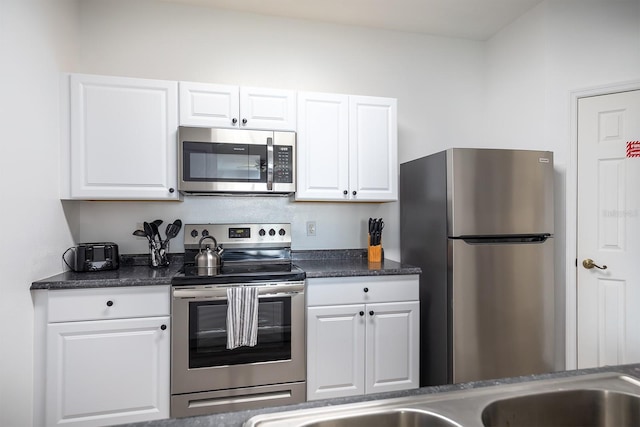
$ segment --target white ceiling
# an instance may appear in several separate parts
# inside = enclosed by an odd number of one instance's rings
[[[543,0],[163,0],[172,2],[199,5],[237,11],[342,24],[429,34],[478,40],[486,40],[500,30]]]

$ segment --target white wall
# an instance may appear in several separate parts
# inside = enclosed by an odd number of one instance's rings
[[[576,208],[575,150],[571,126],[575,126],[571,103],[572,93],[596,87],[612,86],[631,81],[640,81],[640,0],[548,0],[506,28],[487,42],[487,142],[503,146],[511,144],[520,148],[542,148],[554,151],[556,178],[556,195],[555,237],[557,254],[555,278],[558,285],[558,299],[566,310],[566,337],[558,336],[559,344],[566,342],[566,368],[576,368],[576,339],[575,326],[576,286],[574,273]]]
[[[275,18],[146,0],[104,1],[86,0],[81,3],[81,51],[78,72],[180,80],[187,80],[292,89],[396,97],[399,105],[399,159],[403,161],[432,152],[436,146],[446,147],[459,141],[472,145],[481,142],[478,130],[481,122],[483,43],[413,34]],[[80,237],[85,241],[111,239],[119,243],[123,253],[146,252],[145,240],[130,236],[138,223],[158,217],[166,221],[179,217],[185,222],[284,221],[293,223],[293,249],[342,248],[366,248],[366,222],[369,217],[385,217],[385,256],[399,260],[398,204],[293,203],[286,199],[186,197],[184,203],[81,203]],[[317,236],[307,238],[304,224],[310,220],[317,221]],[[175,241],[172,250],[181,251],[181,234]]]
[[[0,5],[0,55],[2,62],[0,69],[0,114],[2,126],[2,155],[0,159],[0,176],[3,186],[0,219],[2,226],[2,243],[0,247],[0,412],[0,425],[9,427],[28,426],[32,423],[33,385],[33,306],[29,289],[32,281],[61,272],[60,255],[72,242],[70,229],[65,214],[74,216],[73,209],[65,213],[59,199],[58,183],[59,97],[58,83],[60,70],[74,66],[77,13],[75,2],[63,0],[1,0]]]

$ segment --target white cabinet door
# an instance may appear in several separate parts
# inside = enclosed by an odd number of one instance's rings
[[[349,177],[351,198],[360,201],[394,201],[398,199],[397,123],[397,105],[396,99],[362,96],[350,96],[349,126],[349,154],[350,162]]]
[[[298,131],[297,152],[298,164],[296,200],[348,200],[349,180],[348,96],[320,93],[298,93]]]
[[[180,114],[180,126],[187,126],[237,128],[239,121],[239,87],[230,85],[221,85],[191,82],[180,82],[179,86]]]
[[[275,130],[296,130],[296,105],[295,92],[291,91],[266,88],[257,88],[190,82],[180,82],[180,126],[236,128]]]
[[[101,426],[157,419],[168,418],[170,393],[169,386],[170,359],[169,316],[160,317],[78,322],[54,323],[47,325],[47,359],[46,364],[47,380],[46,384],[48,400],[45,411],[47,426],[63,425],[92,426]]]
[[[307,399],[311,400],[358,395],[364,394],[364,351],[365,347],[364,310],[364,305],[349,305],[318,307],[310,307],[307,311]]]
[[[353,96],[333,94],[301,92],[298,96],[298,164],[296,200],[339,201],[394,201],[398,199],[397,128],[397,103],[395,99],[363,96]]]
[[[366,393],[374,393],[401,390],[419,387],[419,301],[408,302],[371,304],[366,305],[366,364],[365,387]]]
[[[240,127],[255,129],[294,131],[296,130],[296,99],[294,91],[262,88],[240,87]]]
[[[75,199],[148,200],[178,200],[177,181],[176,138],[178,110],[177,93],[177,83],[168,81],[87,75],[70,75],[71,124],[70,145],[70,198]]]

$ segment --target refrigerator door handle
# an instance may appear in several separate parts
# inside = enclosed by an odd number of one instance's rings
[[[543,233],[545,234],[529,235],[519,235],[497,236],[467,236],[453,237],[450,239],[458,240],[462,240],[469,244],[502,244],[525,243],[544,243],[547,239],[551,237],[551,233]]]

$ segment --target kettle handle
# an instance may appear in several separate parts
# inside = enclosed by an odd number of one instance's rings
[[[214,243],[214,249],[218,247],[216,239],[212,236],[211,235],[207,235],[200,238],[199,243],[199,249],[202,250],[202,244],[203,240],[208,239],[212,239]]]

